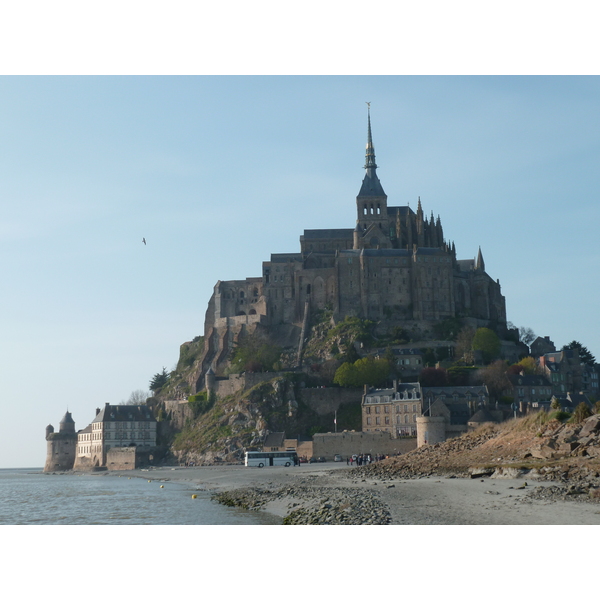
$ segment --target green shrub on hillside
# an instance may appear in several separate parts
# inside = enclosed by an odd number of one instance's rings
[[[214,394],[209,394],[205,391],[202,391],[195,395],[189,396],[188,401],[192,406],[192,408],[195,417],[205,413],[214,405],[215,399]]]
[[[369,385],[377,387],[385,383],[389,376],[390,372],[390,365],[388,361],[384,359],[375,359],[371,357],[356,360],[353,364],[348,362],[341,365],[337,370],[334,379],[334,383],[343,387],[361,387],[365,385]]]
[[[583,421],[592,415],[592,413],[588,406],[584,402],[580,402],[576,407],[569,421],[576,424],[582,423]]]

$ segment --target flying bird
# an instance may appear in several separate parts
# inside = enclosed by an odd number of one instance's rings
[[[144,245],[146,245],[146,243],[145,236],[142,241],[143,241]]]

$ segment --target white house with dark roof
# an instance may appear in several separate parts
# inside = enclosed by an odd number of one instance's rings
[[[157,445],[157,423],[149,407],[142,405],[111,405],[107,402],[103,409],[96,409],[96,415],[91,423],[77,434],[77,444],[74,469],[111,468],[111,461],[114,466],[119,462],[124,462],[119,459],[109,461],[109,453],[115,449],[128,448],[133,456],[140,451],[148,451]]]

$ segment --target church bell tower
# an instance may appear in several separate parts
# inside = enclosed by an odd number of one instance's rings
[[[366,147],[365,174],[359,193],[356,198],[357,206],[357,224],[354,236],[354,249],[369,248],[391,248],[387,204],[387,196],[382,187],[376,172],[377,167],[375,159],[375,153],[372,138],[370,118],[370,103],[368,103],[368,134]]]

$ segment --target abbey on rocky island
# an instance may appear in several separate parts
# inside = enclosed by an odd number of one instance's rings
[[[369,111],[365,167],[366,172],[356,199],[356,226],[352,229],[309,229],[300,236],[300,253],[272,254],[269,261],[263,262],[262,276],[232,281],[219,281],[209,302],[205,322],[205,345],[201,371],[221,371],[231,348],[240,335],[262,327],[274,329],[292,345],[299,343],[299,355],[305,329],[316,311],[329,308],[336,322],[354,316],[375,321],[381,332],[396,326],[416,328],[426,331],[433,323],[456,317],[465,319],[475,327],[488,326],[497,330],[506,328],[505,302],[499,282],[487,275],[481,250],[475,259],[457,260],[455,244],[445,241],[440,217],[425,217],[419,197],[416,213],[408,206],[388,206],[388,198],[377,175]],[[201,376],[198,383],[201,388],[204,382]]]

